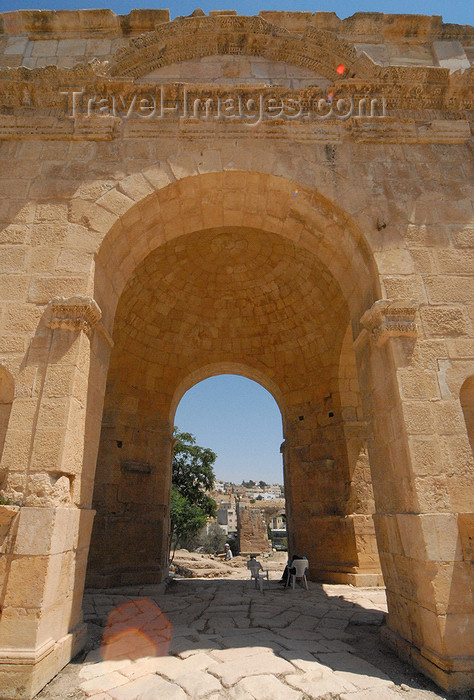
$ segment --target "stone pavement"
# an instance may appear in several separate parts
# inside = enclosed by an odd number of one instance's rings
[[[249,700],[306,700],[316,698],[347,700],[428,700],[445,697],[426,679],[402,663],[388,650],[384,650],[378,634],[386,608],[384,588],[358,589],[347,586],[309,584],[309,592],[299,587],[294,590],[281,588],[275,578],[266,584],[263,595],[247,578],[218,579],[178,579],[168,585],[86,592],[84,603],[85,617],[96,637],[96,645],[80,663],[72,663],[40,693],[39,698],[89,698],[96,700],[183,700],[190,698]]]

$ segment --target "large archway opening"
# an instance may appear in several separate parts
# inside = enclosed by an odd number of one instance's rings
[[[90,582],[101,586],[160,579],[167,568],[170,477],[174,412],[181,396],[190,387],[211,374],[238,373],[257,381],[272,394],[280,407],[284,429],[283,460],[290,549],[305,551],[312,563],[311,574],[316,579],[346,580],[360,569],[355,515],[370,519],[370,505],[355,494],[353,474],[356,463],[348,446],[358,428],[360,408],[350,330],[355,291],[348,274],[337,280],[333,272],[346,266],[344,255],[332,260],[326,245],[318,241],[318,255],[293,239],[260,227],[229,225],[195,230],[167,241],[154,249],[133,269],[118,300],[113,331],[114,346],[109,367],[93,505],[97,512],[89,562]]]
[[[217,480],[237,484],[251,480],[268,483],[282,483],[283,476],[280,446],[283,440],[282,417],[279,407],[272,395],[258,383],[243,376],[229,373],[210,377],[197,383],[182,396],[175,414],[174,423],[179,429],[193,433],[199,444],[209,446],[217,455],[214,469]]]
[[[209,540],[208,533],[213,532],[217,540],[226,537],[234,553],[260,551],[267,554],[272,548],[276,524],[271,523],[277,514],[285,513],[283,469],[281,451],[283,437],[281,412],[273,396],[259,384],[241,375],[224,374],[210,377],[196,384],[184,394],[179,403],[174,420],[178,431],[190,432],[195,438],[198,445],[210,448],[217,456],[213,469],[216,478],[212,496],[217,505],[215,521],[209,519],[205,528],[190,539],[191,548],[202,546],[207,550],[216,544]],[[279,540],[287,540],[286,529],[278,534]],[[278,527],[281,531],[284,527],[281,522]]]

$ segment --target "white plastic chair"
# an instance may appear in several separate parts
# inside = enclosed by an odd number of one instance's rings
[[[269,581],[269,573],[268,569],[264,570],[261,563],[255,559],[252,559],[247,562],[247,566],[250,571],[250,580],[255,579],[255,588],[259,587],[261,592],[263,593],[263,581],[265,578]]]
[[[301,559],[295,559],[292,563],[292,567],[296,572],[291,574],[292,584],[292,589],[295,590],[295,583],[296,579],[302,580],[305,586],[306,590],[308,590],[308,586],[306,576],[306,571],[309,565],[308,559],[305,558]]]

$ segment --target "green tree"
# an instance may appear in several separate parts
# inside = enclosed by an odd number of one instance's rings
[[[259,481],[259,485],[263,490],[267,486],[266,482],[262,480]]]
[[[213,554],[216,554],[223,551],[227,538],[225,533],[217,523],[213,523],[209,526],[207,534],[204,535],[202,542],[205,552]]]
[[[170,535],[170,543],[172,552],[170,563],[173,561],[174,555],[178,546],[183,545],[206,525],[207,517],[203,510],[198,506],[189,502],[187,498],[181,495],[176,487],[172,485],[170,504],[170,518],[171,522]]]
[[[272,545],[272,549],[274,545],[273,540],[273,532],[270,526],[271,525],[267,525],[267,536]]]
[[[174,432],[175,443],[172,467],[172,483],[170,509],[170,563],[173,559],[177,547],[189,541],[204,527],[209,516],[214,516],[218,505],[209,495],[207,491],[213,488],[215,478],[212,466],[217,456],[212,450],[198,446],[194,436],[189,433],[182,433],[175,427]]]
[[[252,488],[256,486],[256,482],[255,482],[252,480],[247,481],[243,480],[242,483],[242,485],[246,488]]]
[[[215,517],[217,505],[207,492],[213,488],[215,480],[213,465],[218,456],[210,449],[197,446],[195,437],[189,433],[181,433],[175,426],[174,433],[175,443],[172,467],[172,483],[177,489],[189,502],[198,506],[210,517]]]
[[[234,556],[236,556],[240,553],[239,540],[236,532],[232,534],[227,536],[227,543],[229,543],[230,547],[231,550]]]

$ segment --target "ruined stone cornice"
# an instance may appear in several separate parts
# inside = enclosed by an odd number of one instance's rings
[[[52,329],[60,328],[77,332],[83,331],[89,336],[94,328],[100,320],[102,314],[100,308],[93,298],[86,296],[75,296],[70,298],[60,297],[53,297],[48,304],[47,309],[47,325]]]
[[[464,111],[474,110],[474,68],[450,74],[447,68],[394,67],[384,68],[374,65],[373,76],[367,75],[367,71],[359,70],[361,76],[334,81],[334,89],[343,90],[350,95],[384,96],[388,110],[416,110],[423,119],[423,110],[440,110],[437,118],[465,119]],[[70,86],[92,93],[118,90],[124,95],[137,87],[145,90],[147,86],[154,87],[156,83],[141,83],[136,86],[133,78],[121,76],[103,76],[103,64],[95,61],[88,64],[82,64],[66,69],[59,69],[55,66],[31,69],[25,67],[0,69],[0,111],[24,110],[25,108],[40,109],[64,108],[64,99],[59,91]],[[209,90],[221,89],[225,86],[210,84],[203,86]],[[276,93],[289,90],[275,86],[267,89]],[[250,83],[246,88],[254,92],[259,87]],[[360,66],[365,59],[361,56],[354,65]],[[232,90],[237,90],[237,86],[227,86]]]
[[[108,141],[120,138],[127,139],[177,138],[212,141],[218,136],[224,138],[248,138],[250,134],[253,140],[283,140],[294,143],[338,143],[349,140],[359,143],[406,143],[461,144],[470,140],[471,134],[469,122],[465,120],[433,120],[419,125],[415,121],[381,117],[377,119],[352,117],[344,121],[332,121],[307,124],[268,122],[252,128],[251,135],[247,124],[219,124],[193,120],[169,121],[156,122],[131,120],[124,123],[119,118],[95,116],[70,120],[62,118],[43,116],[39,117],[0,115],[0,140],[11,141],[39,140]]]
[[[365,312],[361,319],[361,324],[365,330],[369,333],[376,346],[381,346],[391,337],[397,337],[414,338],[418,337],[418,329],[415,320],[416,313],[418,309],[418,303],[413,300],[402,300],[385,299],[375,302],[371,308]]]
[[[161,22],[170,22],[169,9],[159,9],[149,10],[143,9],[133,10],[127,15],[116,15],[111,9],[79,9],[77,10],[22,10],[0,13],[0,34],[27,34],[40,37],[73,36],[85,35],[92,36],[128,35],[148,31]]]
[[[215,55],[256,55],[305,67],[331,80],[337,79],[336,67],[341,63],[345,63],[349,74],[353,73],[352,66],[357,63],[357,53],[350,43],[331,32],[308,26],[302,35],[287,30],[271,23],[258,16],[217,15],[212,16],[181,18],[159,26],[153,31],[131,39],[128,46],[118,50],[106,69],[107,75],[139,78],[160,67],[182,61]]]
[[[24,108],[47,109],[59,107],[63,102],[59,92],[62,87],[76,86],[87,91],[103,91],[108,88],[124,90],[159,67],[207,56],[235,55],[263,57],[300,66],[314,71],[316,84],[319,76],[331,81],[337,89],[343,89],[349,94],[384,95],[388,110],[438,110],[447,112],[436,116],[460,119],[466,118],[462,111],[474,109],[474,68],[450,74],[448,68],[434,67],[383,67],[376,64],[364,52],[359,56],[351,43],[331,31],[309,25],[299,34],[271,23],[260,16],[214,15],[182,18],[160,24],[152,31],[130,39],[128,46],[119,49],[110,61],[95,59],[87,64],[79,64],[72,68],[59,68],[53,66],[31,69],[21,67],[0,69],[0,110],[20,110]],[[336,67],[341,63],[347,68],[343,77],[337,76]]]
[[[358,12],[348,18],[340,19],[334,12],[286,11],[260,11],[257,16],[281,28],[301,33],[309,26],[337,33],[350,41],[388,41],[400,39],[407,42],[434,39],[457,39],[461,41],[471,41],[474,36],[473,26],[444,23],[440,15],[390,14],[375,12]],[[76,36],[136,36],[142,33],[153,31],[158,24],[170,23],[169,9],[136,9],[125,15],[117,15],[110,9],[79,10],[22,10],[0,13],[0,35],[28,34],[32,37],[57,38]],[[220,12],[211,12],[211,16],[219,16]],[[226,15],[237,12],[227,11]]]

